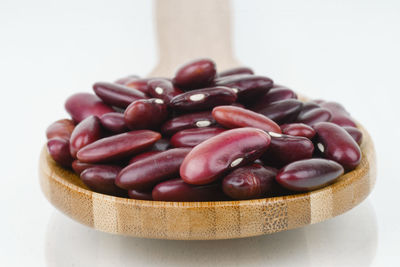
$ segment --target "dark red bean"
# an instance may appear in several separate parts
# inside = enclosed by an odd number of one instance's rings
[[[315,131],[312,127],[302,123],[293,123],[289,124],[284,124],[280,126],[283,134],[287,135],[296,136],[307,137],[305,138],[311,139],[315,136],[316,132]]]
[[[162,123],[166,120],[168,116],[166,104],[160,99],[144,99],[135,101],[127,107],[124,113],[124,117],[126,125],[131,129],[156,129],[160,127]]]
[[[116,80],[114,83],[124,85],[128,84],[128,83],[136,80],[140,78],[138,75],[130,75],[123,77]]]
[[[170,105],[173,109],[193,111],[200,110],[205,110],[221,105],[227,105],[231,104],[235,102],[237,98],[236,93],[231,89],[227,87],[217,86],[219,87],[213,87],[194,90],[186,92],[175,97],[171,100]]]
[[[341,176],[344,172],[343,167],[339,164],[335,162],[330,160],[313,158],[294,162],[286,166],[280,170],[276,177],[276,181],[284,187],[290,190],[297,191],[308,191],[318,189],[332,183]]]
[[[127,87],[141,91],[143,93],[148,94],[149,92],[148,81],[155,78],[143,78],[139,79],[131,79],[131,80],[126,82],[124,85]]]
[[[75,125],[73,121],[69,119],[62,119],[53,123],[48,127],[46,131],[46,135],[47,139],[51,139],[57,137],[65,139],[69,139],[75,127]]]
[[[241,74],[235,75],[224,77],[219,80],[217,80],[215,84],[218,86],[224,86],[232,88],[235,92],[237,90],[238,102],[250,103],[255,101],[259,97],[267,93],[271,89],[273,85],[273,81],[269,78],[261,76]]]
[[[361,151],[357,143],[347,131],[341,127],[333,123],[327,122],[322,122],[313,126],[317,133],[317,147],[323,154],[327,158],[335,161],[339,163],[347,170],[351,170],[355,168],[360,162],[361,158]]]
[[[148,81],[148,94],[153,97],[156,98],[162,99],[166,104],[169,104],[172,98],[183,93],[184,92],[174,86],[172,82],[166,79],[156,78],[158,79],[152,79]]]
[[[186,90],[190,90],[205,87],[211,85],[216,75],[216,68],[215,64],[212,60],[208,59],[197,59],[186,64],[179,68],[175,75],[173,81],[174,85],[175,85],[182,89]]]
[[[328,109],[322,108],[314,108],[302,114],[297,119],[297,121],[308,125],[311,126],[311,127],[320,122],[327,122],[331,120],[332,118],[332,114]]]
[[[258,129],[248,127],[236,129],[226,131],[203,142],[195,147],[185,158],[180,168],[180,175],[183,180],[188,183],[197,185],[210,183],[216,180],[227,171],[240,167],[259,158],[265,151],[268,147],[271,139],[268,134]]]
[[[108,130],[114,133],[122,133],[128,131],[128,128],[125,122],[124,115],[124,114],[116,112],[111,112],[113,113],[108,113],[103,115],[100,117],[100,121],[103,127]]]
[[[179,172],[179,168],[183,160],[191,149],[189,148],[176,148],[152,155],[131,164],[124,168],[117,177],[116,183],[119,187],[130,190],[130,189],[145,190],[151,189],[155,185],[160,182],[177,176]]]
[[[237,169],[233,171],[224,178],[222,184],[222,188],[224,193],[230,197],[234,199],[244,199],[259,198],[267,194],[274,189],[275,177],[277,173],[276,169],[268,167],[264,167],[259,164],[254,164],[242,167]]]
[[[181,179],[174,179],[163,182],[159,184],[153,189],[152,194],[153,200],[158,201],[179,201],[183,202],[208,201],[213,201],[224,200],[225,198],[222,193],[220,185],[216,183],[204,185],[190,185],[186,183]]]
[[[272,166],[279,168],[289,163],[300,160],[310,158],[312,157],[314,149],[313,143],[308,139],[304,137],[294,136],[282,135],[271,133],[271,142],[266,152],[262,156],[261,158],[265,165]]]
[[[214,127],[205,127],[203,128],[196,128],[183,130],[178,132],[172,136],[170,142],[172,147],[193,147],[208,139],[217,135],[225,131],[225,129]]]
[[[92,167],[85,170],[80,174],[80,178],[84,183],[87,186],[93,191],[104,194],[116,196],[125,196],[126,192],[120,188],[115,185],[115,180],[118,174],[122,168],[118,166],[108,165],[98,165],[93,167]]]
[[[105,103],[122,108],[126,108],[129,105],[134,101],[140,99],[145,99],[148,97],[144,93],[138,90],[127,87],[123,85],[113,83],[103,82],[98,82],[93,85],[93,89],[97,96],[101,98]]]
[[[274,121],[279,124],[292,122],[296,119],[302,108],[303,103],[301,101],[293,99],[287,99],[285,100],[277,101],[269,104],[263,108],[257,109],[252,110],[263,115]]]
[[[70,152],[72,157],[75,158],[77,153],[80,149],[93,142],[101,138],[102,132],[101,124],[99,118],[95,116],[90,116],[85,119],[78,124],[77,125],[72,133],[70,140]]]
[[[177,132],[185,129],[206,127],[210,126],[214,126],[216,123],[210,111],[205,112],[200,112],[187,114],[179,116],[165,122],[161,129],[162,133],[167,135],[171,135]]]
[[[301,117],[306,113],[314,109],[317,109],[322,107],[318,104],[312,101],[308,101],[308,102],[303,103],[303,106],[301,111],[298,117]]]
[[[360,145],[362,141],[362,136],[363,136],[362,132],[358,129],[354,127],[346,126],[341,128],[345,129],[348,132],[357,143],[358,144]]]
[[[223,77],[240,74],[254,74],[253,70],[251,68],[245,67],[238,67],[230,69],[218,73],[218,77]]]
[[[135,162],[139,161],[143,159],[145,159],[159,153],[164,152],[162,151],[146,151],[148,152],[144,152],[134,156],[130,159],[128,165],[129,165]]]
[[[128,194],[129,198],[133,199],[144,200],[153,200],[152,195],[152,191],[144,191],[132,190],[134,189],[130,190],[129,189]]]
[[[92,115],[100,117],[105,113],[114,112],[114,111],[111,107],[107,105],[99,98],[95,95],[88,93],[78,93],[69,97],[65,103],[65,107],[66,111],[70,114],[74,122],[78,123],[87,117]]]
[[[96,164],[86,163],[81,162],[78,160],[74,160],[72,163],[72,169],[79,175],[85,170],[92,167],[96,166]]]
[[[78,151],[77,155],[78,159],[82,162],[90,163],[105,162],[111,161],[134,155],[134,154],[139,153],[151,147],[155,142],[161,138],[161,135],[159,133],[148,130],[139,130],[120,134],[104,138],[97,141],[86,146]]]
[[[71,166],[73,159],[70,153],[69,146],[69,140],[61,138],[55,137],[56,138],[49,139],[47,142],[47,148],[50,155],[53,159],[53,160],[64,167],[71,167]]]
[[[213,109],[212,114],[214,118],[218,123],[227,128],[251,127],[258,128],[265,131],[272,132],[281,133],[280,127],[273,121],[267,117],[261,114],[243,108],[232,106],[218,106]]]
[[[260,109],[266,107],[271,103],[288,99],[297,99],[297,96],[295,92],[288,88],[280,87],[275,88],[274,86],[268,93],[267,93],[258,100],[256,100],[254,104],[251,105],[251,109],[254,110]]]
[[[357,127],[356,124],[351,117],[348,111],[346,111],[344,107],[340,104],[336,102],[324,102],[320,104],[321,106],[322,107],[327,109],[332,113],[332,117],[330,121],[331,122],[343,127],[344,126]]]

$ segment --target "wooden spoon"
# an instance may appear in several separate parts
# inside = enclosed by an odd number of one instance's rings
[[[105,232],[147,238],[194,240],[203,239],[222,239],[246,237],[267,234],[282,231],[320,222],[348,211],[366,198],[373,188],[376,178],[375,153],[372,141],[368,133],[363,127],[359,126],[364,135],[361,147],[363,157],[359,166],[354,170],[344,175],[334,184],[312,192],[280,197],[241,201],[201,202],[170,202],[148,201],[119,198],[101,194],[90,191],[72,171],[63,168],[54,162],[44,147],[41,153],[39,165],[39,174],[42,191],[49,201],[58,209],[78,222]],[[160,62],[150,75],[155,76],[171,76],[178,65],[194,58],[203,57],[214,58],[220,70],[239,65],[232,55],[230,24],[230,6],[228,0],[220,0],[194,1],[178,0],[156,1],[156,16],[160,54]]]

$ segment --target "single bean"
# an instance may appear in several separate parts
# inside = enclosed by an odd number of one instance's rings
[[[107,105],[99,98],[95,95],[88,93],[78,93],[69,97],[65,103],[65,107],[66,111],[70,114],[74,122],[78,123],[87,117],[92,115],[100,117],[105,113],[114,112],[114,111],[111,107]]]
[[[322,107],[327,109],[332,113],[332,117],[330,121],[331,122],[343,127],[344,126],[357,127],[355,122],[354,121],[351,117],[348,111],[340,104],[336,102],[324,102],[320,104],[321,106]]]
[[[316,124],[320,122],[329,122],[332,118],[332,114],[328,109],[322,108],[314,108],[304,113],[300,116],[297,119],[298,122],[306,124],[312,127]]]
[[[266,107],[270,104],[274,102],[280,101],[288,99],[297,99],[297,96],[295,92],[288,88],[282,87],[273,87],[273,88],[256,101],[256,102],[249,107],[253,110],[255,110],[260,109]]]
[[[70,153],[69,146],[69,140],[57,137],[50,139],[47,142],[47,148],[50,155],[53,159],[53,160],[64,167],[71,167],[71,166],[73,159]]]
[[[46,135],[47,139],[51,139],[55,137],[57,137],[65,139],[70,139],[71,134],[75,127],[75,125],[73,121],[69,119],[62,119],[53,123],[48,127],[46,131]]]
[[[210,111],[205,112],[200,112],[187,114],[176,117],[165,122],[161,128],[161,132],[166,135],[172,135],[177,132],[185,129],[206,127],[210,126],[214,126],[216,123]]]
[[[311,139],[315,136],[316,132],[315,131],[312,127],[302,123],[292,123],[288,124],[284,124],[280,126],[283,134],[287,135],[296,136],[307,137],[305,138]]]
[[[82,162],[90,163],[105,162],[111,161],[131,156],[149,148],[162,137],[159,133],[148,130],[137,130],[108,137],[98,140],[82,148],[77,154],[77,158]]]
[[[78,160],[74,160],[72,163],[72,169],[79,175],[85,170],[92,167],[96,166],[96,164],[87,163],[81,162]]]
[[[116,183],[119,187],[130,190],[130,189],[145,190],[151,189],[155,185],[160,182],[177,176],[179,172],[179,168],[183,160],[191,149],[189,148],[175,148],[149,156],[144,159],[135,162],[129,165],[122,170],[116,179]]]
[[[138,90],[127,87],[123,85],[113,83],[103,82],[98,82],[93,85],[93,89],[97,96],[101,98],[105,103],[122,108],[125,108],[133,102],[133,101],[141,99],[145,99],[148,97],[144,93]]]
[[[223,126],[228,128],[251,127],[258,128],[265,131],[272,132],[281,133],[280,127],[273,121],[267,117],[261,114],[243,108],[232,106],[218,106],[213,109],[212,115],[217,122]]]
[[[144,200],[153,200],[152,195],[152,191],[144,191],[132,190],[134,189],[130,190],[129,189],[128,194],[129,198],[133,199]]]
[[[222,184],[222,188],[224,193],[230,197],[234,199],[246,199],[259,198],[265,195],[274,189],[275,177],[277,173],[276,169],[268,167],[264,167],[259,164],[254,164],[242,167],[237,169],[233,171],[224,178]]]
[[[124,85],[128,84],[128,83],[136,80],[140,78],[138,75],[130,75],[123,77],[116,80],[114,83]]]
[[[126,125],[131,129],[156,129],[167,119],[168,115],[167,111],[167,107],[163,100],[154,98],[152,99],[143,99],[135,101],[127,107],[124,113],[124,117]]]
[[[311,158],[313,154],[314,150],[314,146],[312,142],[308,139],[304,137],[294,136],[282,135],[271,133],[271,142],[269,147],[266,152],[262,156],[262,160],[266,165],[275,167],[280,168],[283,166],[292,162],[304,159]]]
[[[297,191],[308,191],[318,189],[332,183],[340,177],[344,172],[343,167],[339,164],[334,161],[324,159],[314,158],[313,159],[309,159],[298,161],[291,163],[280,170],[276,177],[276,181],[284,187],[290,190]]]
[[[125,122],[124,115],[124,114],[116,112],[111,112],[113,113],[107,113],[103,115],[100,117],[100,121],[103,127],[108,130],[114,133],[122,133],[128,131],[128,128]]]
[[[301,110],[303,104],[301,101],[293,99],[287,99],[285,100],[277,101],[269,104],[263,108],[252,110],[263,115],[274,121],[279,124],[288,123],[293,122],[297,117]]]
[[[186,183],[181,179],[173,179],[161,183],[154,187],[152,194],[153,200],[158,201],[178,201],[183,202],[208,201],[212,201],[225,200],[226,198],[222,193],[220,184],[215,183],[204,185],[191,185]]]
[[[180,67],[176,73],[173,79],[173,83],[179,88],[186,90],[190,90],[205,87],[211,85],[216,75],[216,68],[215,64],[212,60],[208,59],[197,59],[186,64]]]
[[[172,147],[193,147],[208,139],[217,135],[225,131],[225,129],[214,127],[205,127],[203,128],[196,128],[183,130],[176,133],[172,136],[170,142]]]
[[[95,116],[91,116],[86,118],[77,125],[72,133],[70,140],[70,152],[72,157],[75,158],[77,153],[80,149],[93,142],[101,138],[102,132],[101,124],[99,118]]]
[[[327,158],[335,161],[339,163],[347,170],[352,170],[360,163],[361,159],[361,151],[357,143],[347,131],[341,127],[333,123],[327,122],[321,122],[313,126],[317,133],[317,146],[320,151]]]
[[[148,94],[155,98],[157,98],[161,99],[167,104],[169,104],[172,98],[183,93],[179,88],[175,87],[171,81],[166,79],[156,78],[157,79],[152,79],[148,81]]]
[[[238,67],[230,69],[218,73],[218,77],[223,77],[240,74],[254,74],[253,70],[251,68],[245,67]]]
[[[341,128],[345,129],[348,132],[357,143],[359,145],[361,144],[362,140],[362,136],[363,136],[362,132],[358,129],[354,127],[346,126]]]
[[[258,129],[246,127],[226,131],[203,142],[196,146],[185,158],[180,168],[180,176],[186,183],[199,185],[211,183],[217,179],[227,171],[240,167],[259,158],[265,151],[268,147],[271,139],[267,133]]]
[[[200,110],[205,110],[221,105],[227,105],[231,104],[235,102],[237,98],[236,93],[231,89],[227,87],[217,86],[218,87],[213,87],[194,90],[186,92],[182,94],[176,96],[171,100],[170,105],[173,109],[193,111]]]
[[[118,174],[122,168],[118,166],[110,165],[99,165],[92,167],[85,170],[79,175],[84,184],[89,187],[92,191],[104,194],[116,196],[126,196],[126,192],[120,188],[115,185],[115,180]]]

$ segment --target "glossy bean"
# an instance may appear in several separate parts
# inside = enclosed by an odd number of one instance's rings
[[[67,99],[65,103],[65,107],[66,111],[70,114],[74,122],[78,123],[87,117],[92,115],[100,117],[105,113],[114,112],[114,111],[111,107],[107,105],[99,98],[95,95],[88,93],[78,93],[71,96]]]
[[[65,139],[69,139],[75,127],[75,125],[73,121],[69,119],[62,119],[53,123],[49,126],[48,127],[46,131],[46,135],[47,139],[51,139],[57,137]]]
[[[113,113],[107,113],[103,115],[100,117],[100,121],[103,127],[108,130],[114,133],[122,133],[128,131],[128,128],[125,122],[124,115],[124,114],[116,112],[111,112]]]
[[[72,168],[76,174],[77,173],[79,175],[85,170],[92,167],[96,166],[96,164],[87,163],[81,162],[78,160],[74,160],[72,163]]]
[[[183,130],[176,133],[172,136],[170,142],[172,147],[193,147],[208,139],[217,135],[225,131],[225,129],[214,127],[205,127],[203,128],[196,128]]]
[[[254,74],[253,70],[251,68],[245,67],[238,67],[230,69],[218,73],[218,77],[223,77],[240,74]]]
[[[259,164],[253,164],[251,165],[242,167],[235,170],[230,173],[223,179],[222,186],[223,192],[231,198],[240,200],[245,199],[259,198],[266,195],[274,189],[275,177],[277,173],[276,169],[268,167],[264,167]]]
[[[215,64],[212,60],[208,59],[197,59],[186,64],[180,67],[176,73],[173,79],[173,83],[179,88],[186,90],[190,90],[205,87],[211,85],[216,75],[216,68]]]
[[[183,93],[184,92],[174,86],[172,82],[166,79],[156,78],[158,79],[152,79],[148,81],[148,94],[153,97],[156,98],[162,99],[166,104],[169,104],[172,98]]]
[[[332,116],[331,120],[329,121],[343,127],[344,126],[357,127],[356,124],[347,110],[340,104],[336,102],[324,102],[320,104],[321,106],[322,107],[327,109],[331,112]]]
[[[171,119],[167,121],[162,125],[161,130],[163,134],[168,135],[172,135],[177,132],[185,129],[206,127],[211,126],[215,126],[216,122],[212,115],[210,111],[204,112],[199,112],[182,115]]]
[[[124,117],[126,125],[131,129],[156,129],[160,127],[162,123],[166,120],[168,116],[166,104],[160,99],[143,99],[135,101],[127,107],[124,113]]]
[[[128,165],[129,165],[135,162],[139,161],[143,159],[145,159],[154,155],[162,152],[164,151],[147,151],[142,153],[141,153],[132,157],[129,161]]]
[[[142,78],[138,79],[132,79],[126,82],[124,85],[127,87],[138,90],[147,95],[149,92],[148,81],[155,78]]]
[[[277,88],[273,87],[270,91],[257,100],[249,107],[253,110],[255,110],[260,109],[266,107],[270,104],[274,102],[290,99],[297,99],[297,96],[295,92],[288,88],[281,87],[277,87]]]
[[[268,166],[273,166],[279,168],[283,166],[292,162],[304,159],[311,158],[313,154],[314,150],[314,146],[312,142],[308,139],[304,137],[283,135],[273,134],[271,132],[271,141],[270,145],[267,150],[262,156],[262,161]]]
[[[341,127],[333,123],[327,122],[322,122],[313,126],[317,133],[317,146],[320,152],[327,158],[335,161],[342,165],[346,170],[351,170],[355,168],[361,161],[361,151],[357,143],[347,131]]]
[[[135,190],[131,189],[133,190],[128,190],[128,194],[129,198],[133,199],[144,200],[153,200],[152,195],[152,191],[143,191]]]
[[[70,152],[72,157],[75,158],[78,151],[85,146],[101,138],[102,132],[101,124],[99,118],[95,116],[91,116],[86,118],[77,125],[72,133],[70,140]]]
[[[139,153],[151,147],[155,142],[161,138],[161,135],[159,133],[148,130],[137,130],[108,137],[98,140],[90,144],[79,150],[77,154],[77,158],[82,162],[90,163],[105,162],[111,161],[131,156],[134,154]]]
[[[286,166],[280,170],[276,177],[276,181],[284,187],[290,190],[297,191],[308,191],[318,189],[332,183],[340,177],[344,172],[343,167],[339,164],[334,161],[330,160],[313,158],[294,162]]]
[[[358,129],[354,127],[346,126],[341,128],[345,129],[348,132],[357,143],[358,144],[360,145],[362,141],[362,136],[363,136],[362,132]]]
[[[305,138],[311,139],[315,136],[316,132],[315,131],[312,127],[302,123],[292,123],[288,124],[284,124],[280,126],[283,134],[287,135],[296,136],[307,137]]]
[[[73,159],[70,153],[69,146],[69,140],[57,137],[50,139],[47,142],[47,148],[50,155],[53,159],[56,162],[64,167],[71,167],[71,166]]]
[[[152,192],[152,196],[153,200],[158,201],[182,201],[186,202],[205,201],[213,201],[224,200],[226,197],[223,196],[220,185],[216,183],[209,184],[205,185],[191,185],[186,183],[181,179],[173,179],[161,183],[154,187]]]
[[[145,190],[151,189],[155,185],[160,182],[177,176],[179,172],[179,168],[183,160],[191,149],[189,148],[176,148],[152,155],[131,164],[124,168],[117,177],[116,183],[119,187],[130,190],[130,189]]]
[[[259,158],[265,151],[268,147],[271,139],[268,134],[258,129],[248,127],[236,129],[226,131],[203,142],[196,146],[185,158],[180,168],[180,176],[186,183],[199,185],[211,183],[217,179],[227,171],[240,167]]]
[[[176,96],[170,101],[170,105],[173,109],[193,111],[200,110],[205,110],[210,109],[216,106],[223,105],[227,105],[231,104],[235,102],[237,98],[236,93],[231,89],[227,87],[217,86],[218,87],[213,87],[194,90],[186,92],[182,94]]]
[[[263,108],[257,109],[252,110],[263,115],[274,121],[279,124],[293,122],[297,117],[301,110],[303,104],[301,101],[293,99],[287,99],[285,100],[277,101],[269,104]]]
[[[217,122],[223,126],[227,128],[252,127],[260,129],[265,131],[272,132],[281,133],[280,127],[273,121],[267,117],[261,114],[243,108],[232,106],[218,106],[213,109],[212,115]]]
[[[104,82],[98,82],[93,85],[93,89],[97,96],[101,98],[105,103],[122,108],[125,108],[133,102],[133,101],[141,99],[145,99],[148,97],[144,93],[138,90],[127,87],[119,84]]]
[[[322,108],[314,108],[302,114],[297,119],[297,121],[308,125],[311,126],[311,127],[320,122],[327,122],[331,120],[332,118],[332,114],[328,109]]]
[[[99,165],[92,167],[85,170],[79,175],[84,184],[92,190],[92,191],[104,194],[115,196],[125,196],[126,192],[120,188],[115,185],[115,180],[118,174],[122,168],[118,166],[110,165]]]

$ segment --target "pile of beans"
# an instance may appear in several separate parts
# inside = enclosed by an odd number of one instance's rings
[[[67,99],[65,107],[71,118],[57,121],[49,126],[46,133],[48,152],[56,162],[66,168],[72,168],[80,177],[87,187],[96,192],[115,196],[146,200],[165,201],[210,201],[250,199],[285,195],[318,189],[334,182],[345,172],[352,170],[360,163],[361,153],[359,145],[363,136],[353,119],[343,106],[334,102],[318,100],[303,102],[297,99],[296,93],[284,86],[275,84],[269,77],[255,75],[250,68],[241,67],[217,73],[215,63],[208,59],[199,59],[186,64],[179,69],[173,78],[141,78],[132,75],[113,82],[98,82],[93,85],[94,94],[78,92]]]

